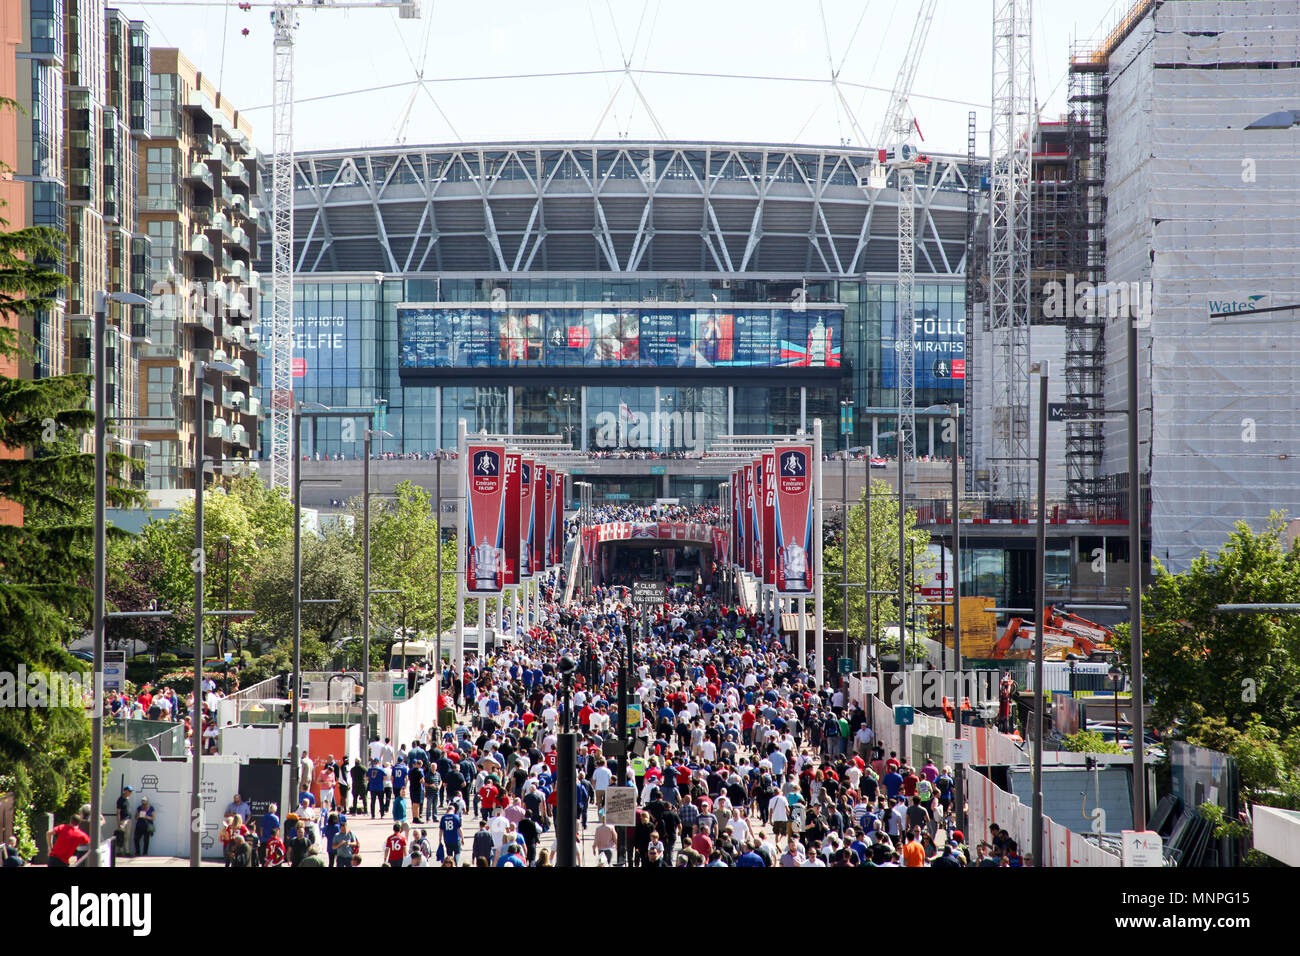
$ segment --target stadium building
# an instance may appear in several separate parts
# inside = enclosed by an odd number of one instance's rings
[[[690,453],[723,434],[792,433],[822,418],[829,447],[863,446],[892,455],[897,411],[896,321],[897,199],[892,177],[884,190],[867,187],[868,150],[768,145],[613,141],[398,147],[301,153],[295,158],[295,395],[330,406],[387,405],[385,451],[424,453],[454,446],[458,418],[472,430],[555,435],[585,450],[620,455]],[[980,183],[966,157],[934,155],[916,181],[916,407],[962,399],[966,345],[964,281],[969,187]],[[668,479],[648,461],[640,474],[620,475],[596,494],[640,501],[666,493],[684,500],[711,497],[717,481],[684,475]],[[309,457],[358,456],[361,431],[323,419],[305,428],[304,448]],[[918,455],[949,455],[934,419],[921,414],[917,422]],[[839,430],[843,400],[853,401],[851,432]],[[263,243],[262,272],[269,272],[269,246]]]

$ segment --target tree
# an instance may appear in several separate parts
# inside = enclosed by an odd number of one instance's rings
[[[25,379],[0,375],[0,448],[17,456],[0,458],[0,499],[22,508],[22,524],[0,524],[0,672],[70,673],[84,669],[65,649],[68,642],[84,633],[92,608],[94,456],[83,451],[84,436],[93,424],[88,376],[73,375]],[[75,811],[88,799],[90,724],[82,708],[73,706],[21,707],[0,707],[0,790],[13,791],[20,832],[29,833],[47,811],[62,816]],[[51,264],[60,259],[62,235],[41,226],[9,231],[7,220],[0,218],[0,354],[16,364],[26,358],[16,321],[55,308],[54,297],[66,280]],[[129,489],[110,486],[109,501],[123,507],[138,499]],[[0,108],[15,108],[14,101],[0,98]],[[112,457],[115,467],[126,463],[120,455]]]
[[[886,627],[896,626],[898,621],[898,501],[887,482],[872,480],[871,485],[871,575],[868,589],[884,593],[871,595],[872,643],[882,644]],[[848,610],[850,639],[861,643],[868,639],[865,629],[866,598],[860,585],[864,578],[867,554],[866,533],[866,490],[858,502],[850,507],[848,561]],[[824,601],[827,626],[838,627],[842,621],[843,601],[841,583],[843,571],[843,534],[838,532],[824,547]],[[928,553],[929,533],[916,527],[916,512],[907,510],[904,517],[905,542],[915,555],[915,568],[909,567],[909,587],[917,588],[934,562]],[[924,615],[918,615],[917,635],[924,635]]]
[[[336,528],[323,535],[304,534],[302,538],[302,598],[307,599],[332,599],[340,603],[303,605],[301,615],[302,634],[327,645],[338,637],[357,632],[362,614],[362,564],[360,547],[352,531]],[[257,611],[256,631],[276,647],[291,646],[293,619],[293,548],[290,540],[273,549],[261,551],[262,564],[251,590],[251,607]],[[314,660],[312,666],[323,665],[324,661]]]
[[[1155,562],[1156,577],[1143,598],[1143,641],[1145,690],[1154,697],[1153,719],[1157,726],[1193,725],[1210,718],[1221,719],[1226,726],[1242,732],[1255,722],[1278,731],[1285,739],[1300,729],[1300,616],[1292,614],[1240,614],[1216,612],[1218,603],[1292,603],[1300,592],[1300,550],[1284,547],[1285,523],[1277,514],[1258,535],[1240,522],[1214,558],[1202,553],[1184,573],[1172,574]],[[1130,659],[1127,627],[1119,627],[1116,640],[1121,661]]]
[[[379,590],[396,590],[392,595],[377,595],[372,602],[372,615],[392,625],[400,635],[411,629],[417,631],[436,626],[434,589],[437,549],[440,545],[437,518],[433,513],[431,498],[427,491],[409,481],[403,481],[395,490],[395,498],[386,504],[377,516],[372,514],[371,538],[372,586]],[[444,552],[444,588],[449,577],[454,587],[455,565],[447,565]],[[445,590],[443,608],[445,617],[448,603]],[[360,536],[361,528],[358,520],[356,533]]]

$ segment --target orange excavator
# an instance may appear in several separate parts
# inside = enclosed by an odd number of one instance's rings
[[[1064,660],[1067,654],[1074,653],[1084,657],[1114,652],[1110,641],[1114,633],[1106,626],[1050,605],[1046,610],[1043,632],[1044,648],[1044,659]],[[1035,626],[1033,622],[1016,617],[1010,619],[1003,634],[993,647],[992,657],[996,659],[1025,658],[1032,656]]]

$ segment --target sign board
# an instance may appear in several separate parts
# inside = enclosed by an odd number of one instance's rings
[[[915,714],[913,706],[897,705],[893,708],[894,720],[895,725],[900,726],[909,726],[914,724],[914,718]]]
[[[407,697],[407,683],[404,679],[399,681],[394,681],[392,685],[392,698],[395,700],[405,700]]]
[[[660,605],[665,603],[665,586],[662,582],[646,581],[635,581],[633,585],[632,602],[637,605]]]
[[[852,672],[853,668],[853,662],[852,658],[844,657],[838,659],[838,672],[841,674],[848,674]]]
[[[641,705],[638,703],[631,703],[627,705],[627,723],[629,728],[634,729],[640,726],[643,718]]]
[[[863,679],[864,691],[867,695],[874,695],[878,693],[879,685],[877,676],[869,676]]]
[[[972,764],[972,745],[970,739],[944,739],[944,763],[949,764]]]
[[[1067,403],[1048,403],[1048,422],[1064,422],[1068,420],[1068,407]]]
[[[1160,867],[1164,866],[1162,837],[1154,831],[1121,830],[1122,850],[1121,858],[1123,867]]]
[[[123,690],[126,670],[126,652],[122,650],[103,650],[103,686],[105,691]]]
[[[605,801],[605,822],[612,826],[626,826],[630,827],[636,825],[636,792],[634,787],[607,787]]]

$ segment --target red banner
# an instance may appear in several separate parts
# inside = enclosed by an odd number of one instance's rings
[[[769,451],[762,454],[763,492],[761,516],[763,584],[775,586],[776,582],[775,555],[776,554],[775,521],[775,452]]]
[[[504,444],[468,444],[466,457],[468,502],[465,592],[477,595],[500,594],[506,579],[506,570],[504,549],[506,468]]]
[[[521,454],[517,452],[507,451],[505,455],[506,480],[504,510],[505,531],[503,535],[505,569],[503,582],[507,585],[518,585],[520,581],[520,564],[521,538],[517,531],[520,525],[521,473]]]
[[[546,568],[546,555],[547,535],[549,527],[546,490],[548,477],[548,468],[543,462],[534,462],[532,492],[534,503],[534,526],[532,532],[533,554],[533,574],[543,574]]]
[[[532,475],[534,470],[533,458],[521,456],[520,473],[519,515],[518,536],[520,540],[519,549],[519,578],[524,579],[532,578],[533,558],[533,540],[534,512]]]
[[[813,449],[811,444],[781,444],[775,449],[776,460],[775,501],[776,585],[777,593],[783,596],[806,596],[812,592],[817,569],[813,568],[813,482],[811,472],[813,465]]]

